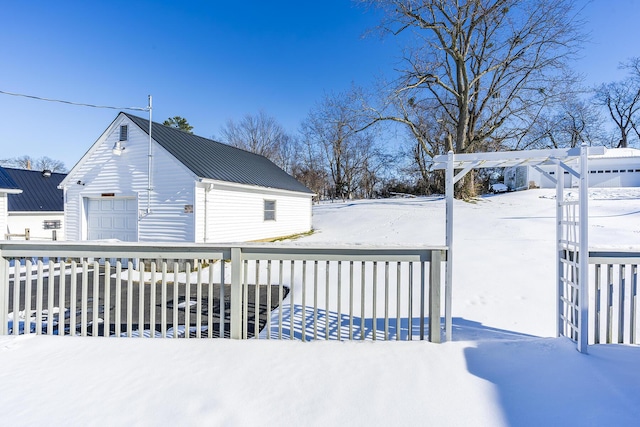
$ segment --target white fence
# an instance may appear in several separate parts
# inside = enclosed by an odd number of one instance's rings
[[[82,242],[78,243],[0,242],[0,334],[27,334],[162,337],[219,337],[273,339],[401,340],[426,339],[440,343],[442,269],[448,251],[443,247],[395,247],[339,246],[328,247],[263,244],[228,246],[179,245]]]
[[[594,344],[605,343],[617,343],[636,344],[640,343],[638,332],[638,318],[640,314],[638,306],[638,265],[640,265],[640,250],[590,250],[589,254],[590,274],[590,292],[589,313],[594,313],[589,318],[590,343]]]

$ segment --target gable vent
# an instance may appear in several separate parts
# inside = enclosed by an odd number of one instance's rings
[[[127,141],[128,137],[128,125],[121,125],[120,128],[119,141]]]

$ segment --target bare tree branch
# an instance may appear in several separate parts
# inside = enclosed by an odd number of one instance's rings
[[[404,124],[427,153],[440,151],[445,144],[442,138],[426,137],[425,126],[434,126],[433,121],[419,116],[426,113],[446,122],[446,131],[452,138],[455,152],[483,151],[508,145],[515,146],[531,126],[530,119],[559,100],[556,90],[570,60],[577,51],[582,40],[579,28],[581,24],[574,11],[574,0],[470,0],[462,2],[451,0],[359,0],[364,4],[382,10],[384,15],[381,27],[392,35],[404,34],[408,40],[404,55],[406,70],[401,71],[394,89],[386,93],[394,101],[383,101],[381,106],[368,108],[374,117],[372,122],[389,121]]]

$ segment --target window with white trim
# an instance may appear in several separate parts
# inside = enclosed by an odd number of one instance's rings
[[[275,221],[276,219],[276,201],[274,200],[264,200],[264,221]]]

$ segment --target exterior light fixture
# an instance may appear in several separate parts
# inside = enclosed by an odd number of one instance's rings
[[[125,149],[125,147],[123,147],[120,141],[119,141],[115,143],[113,148],[112,151],[114,155],[119,156],[120,156]]]

